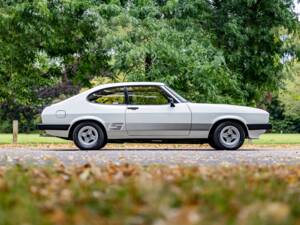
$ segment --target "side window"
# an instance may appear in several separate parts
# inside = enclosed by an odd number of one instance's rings
[[[160,87],[154,86],[130,86],[132,87],[127,87],[129,102],[129,104],[142,105],[155,105],[168,104],[168,98],[165,93]]]
[[[125,98],[124,91],[124,87],[117,87],[113,88],[109,88],[100,90],[93,93],[88,96],[88,99],[90,102],[102,104],[107,104],[114,105],[125,104]]]

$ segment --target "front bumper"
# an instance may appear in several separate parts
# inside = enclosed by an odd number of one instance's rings
[[[37,127],[37,129],[42,130],[68,130],[70,126],[69,124],[38,124]]]
[[[272,125],[270,124],[247,124],[248,130],[268,130],[272,129]]]

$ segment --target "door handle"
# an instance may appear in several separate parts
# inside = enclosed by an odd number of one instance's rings
[[[134,110],[136,110],[140,108],[138,107],[127,107],[127,109]]]

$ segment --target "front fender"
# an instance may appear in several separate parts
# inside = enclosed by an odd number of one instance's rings
[[[228,119],[231,120],[237,120],[241,122],[246,126],[247,124],[245,119],[239,116],[227,115],[222,115],[224,116],[220,116],[214,119],[212,124],[214,124],[218,122],[219,121]]]
[[[212,128],[213,128],[215,124],[221,121],[229,120],[233,120],[241,122],[244,126],[244,128],[246,132],[246,136],[249,136],[249,130],[247,126],[247,123],[245,119],[239,116],[227,115],[222,115],[224,116],[220,116],[214,119],[212,124],[209,130],[209,134],[210,133]]]

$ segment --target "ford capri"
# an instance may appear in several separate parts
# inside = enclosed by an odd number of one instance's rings
[[[95,150],[103,148],[108,143],[140,142],[173,143],[207,143],[216,150],[237,150],[243,145],[245,139],[255,139],[272,127],[269,123],[269,113],[261,109],[235,105],[195,103],[189,102],[163,83],[151,82],[126,82],[101,85],[60,102],[46,107],[41,114],[42,122],[37,127],[50,135],[74,141],[75,145],[82,150]]]

